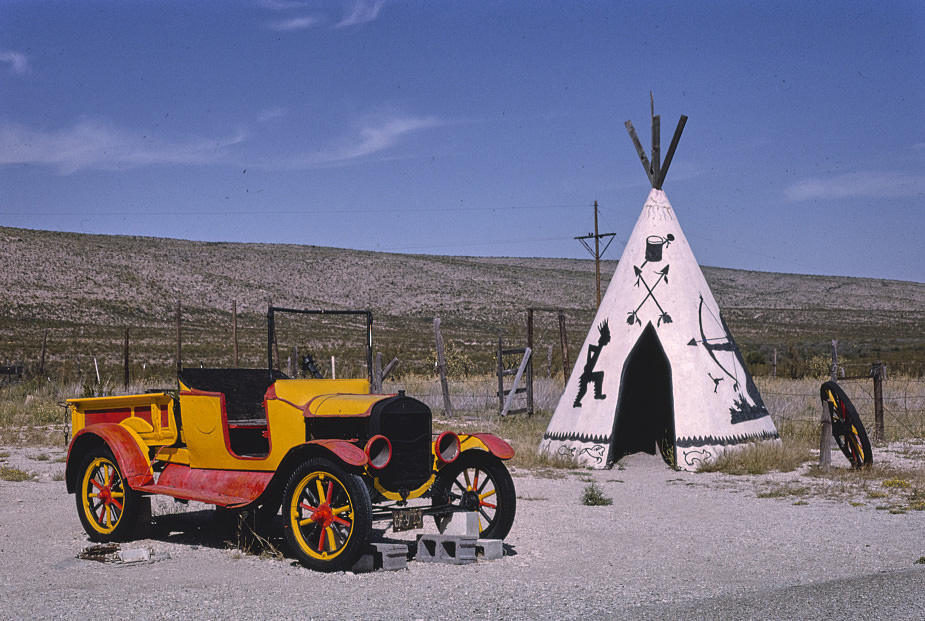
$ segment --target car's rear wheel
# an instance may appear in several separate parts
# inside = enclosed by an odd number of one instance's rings
[[[365,484],[358,476],[349,473],[333,461],[322,458],[314,458],[303,463],[292,473],[284,493],[282,508],[287,542],[301,563],[312,569],[323,571],[349,570],[359,558],[369,540],[372,524],[370,499]]]
[[[91,540],[99,542],[110,542],[128,539],[136,525],[141,496],[131,489],[126,482],[116,459],[108,448],[100,448],[88,454],[81,463],[79,473],[76,500],[79,518],[83,527]]]
[[[461,455],[453,462],[443,467],[438,473],[431,489],[432,503],[434,507],[449,505],[457,511],[477,512],[479,519],[479,537],[489,539],[502,539],[507,536],[513,524],[516,511],[516,496],[513,482],[509,472],[501,460],[486,451],[478,450],[468,450]],[[452,514],[439,514],[434,516],[438,527],[442,526]]]

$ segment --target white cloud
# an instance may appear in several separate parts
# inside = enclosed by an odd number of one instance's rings
[[[378,16],[385,3],[385,0],[375,0],[371,2],[367,2],[363,0],[355,0],[344,18],[335,27],[340,28],[363,24],[373,21],[378,18]]]
[[[898,198],[925,194],[925,176],[900,172],[862,171],[823,178],[806,179],[796,183],[785,189],[785,195],[788,200],[795,201],[822,199],[838,199],[858,197],[883,198]]]
[[[243,133],[228,138],[218,139],[198,137],[175,140],[146,135],[139,131],[117,127],[98,120],[83,120],[71,127],[55,131],[41,131],[13,123],[0,124],[0,165],[23,164],[37,164],[57,167],[63,175],[86,169],[118,170],[151,165],[176,164],[204,164],[221,163],[228,160],[228,148],[245,140]]]
[[[393,146],[408,134],[437,126],[441,123],[433,117],[414,118],[410,117],[396,117],[374,125],[367,125],[359,128],[352,137],[339,147],[330,151],[325,155],[331,160],[343,160],[359,158],[380,152]]]
[[[20,164],[41,165],[55,168],[62,174],[67,175],[83,170],[121,170],[154,165],[187,165],[236,164],[232,147],[245,141],[244,131],[225,138],[191,137],[172,138],[161,136],[147,135],[142,131],[116,126],[100,120],[87,119],[66,128],[48,131],[31,128],[17,123],[0,123],[0,166]],[[251,160],[254,167],[296,169],[348,164],[353,161],[387,151],[416,133],[446,124],[435,117],[381,116],[368,117],[345,136],[311,153],[290,155],[261,163]],[[286,114],[284,108],[271,108],[261,113],[261,121]]]
[[[20,53],[7,50],[0,50],[0,62],[4,63],[8,63],[12,72],[18,75],[22,75],[30,73],[30,68],[27,57]]]
[[[314,17],[296,17],[288,19],[275,21],[266,25],[271,30],[283,32],[290,32],[308,29],[313,27],[318,23],[318,19]]]
[[[343,18],[332,26],[336,29],[365,24],[376,20],[385,4],[385,0],[353,0],[350,4],[346,6]],[[323,21],[327,24],[331,23],[331,19],[302,15],[275,20],[264,24],[268,29],[280,32],[294,32],[310,29],[318,26]],[[306,8],[305,3],[285,0],[265,0],[260,4],[264,8],[277,12],[284,12],[297,10],[304,13]]]
[[[261,111],[258,116],[258,122],[265,122],[285,116],[287,112],[286,108],[282,107],[272,107]]]
[[[298,168],[323,166],[335,164],[344,164],[385,151],[395,146],[412,134],[428,129],[444,125],[444,122],[432,116],[426,117],[393,116],[388,118],[381,117],[360,124],[349,135],[314,153],[288,160],[286,164]]]
[[[305,8],[306,3],[298,0],[262,0],[259,4],[264,8],[276,11],[282,11]]]

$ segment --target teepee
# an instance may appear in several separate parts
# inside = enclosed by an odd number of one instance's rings
[[[778,432],[746,367],[667,198],[661,187],[687,118],[681,117],[663,164],[659,165],[659,117],[652,114],[653,141],[652,160],[648,159],[629,120],[626,125],[648,175],[652,186],[542,441],[540,452],[570,457],[587,466],[604,469],[630,453],[659,451],[668,465],[690,471],[732,447],[750,442],[779,439]]]

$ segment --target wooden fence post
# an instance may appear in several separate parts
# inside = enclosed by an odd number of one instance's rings
[[[498,392],[499,408],[499,414],[504,408],[504,383],[503,346],[501,333],[499,332],[498,338],[497,361]]]
[[[873,379],[874,389],[875,430],[875,439],[881,442],[885,439],[883,399],[883,382],[885,374],[885,367],[881,361],[876,361],[871,368],[871,375]]]
[[[239,365],[238,344],[237,331],[237,318],[236,301],[233,301],[232,312],[232,326],[233,348],[233,359],[234,361],[233,366],[237,368]]]
[[[39,376],[45,376],[45,365],[47,342],[47,336],[48,330],[46,329],[43,334],[43,341],[42,345],[40,362],[39,371]]]
[[[130,379],[129,362],[129,327],[126,327],[124,333],[123,361],[124,371],[124,380],[123,384],[126,389],[128,388]]]
[[[444,344],[440,328],[440,318],[434,318],[434,327],[437,355],[437,362],[439,370],[443,397],[445,414],[450,417],[454,415],[448,387],[444,349]]]
[[[532,354],[529,358],[527,390],[527,407],[531,416],[533,412],[533,357]],[[533,308],[528,309],[528,337],[527,348],[532,351],[534,350],[534,319]]]
[[[558,317],[560,336],[560,341],[562,350],[563,368],[563,373],[564,379],[567,383],[571,371],[569,359],[567,337],[565,325],[565,313],[559,312]]]
[[[181,357],[181,303],[178,298],[176,309],[176,362],[177,372],[178,375],[182,368]]]
[[[374,358],[373,372],[372,373],[371,390],[372,394],[378,394],[382,392],[382,356],[381,352],[377,352]]]
[[[823,411],[820,428],[820,449],[819,468],[824,471],[828,471],[831,466],[832,426],[831,416],[830,416],[827,403],[822,402]],[[837,339],[832,341],[831,368],[831,380],[836,381],[838,377]]]

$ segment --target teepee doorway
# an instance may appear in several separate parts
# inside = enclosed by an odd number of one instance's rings
[[[609,463],[615,463],[624,456],[634,453],[643,452],[653,455],[658,451],[669,466],[676,468],[674,409],[671,366],[651,321],[643,331],[624,363],[615,417]]]

